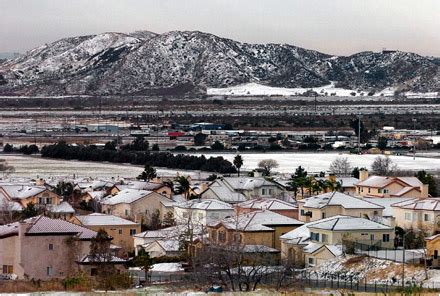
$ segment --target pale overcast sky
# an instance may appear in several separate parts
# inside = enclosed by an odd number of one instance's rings
[[[25,51],[42,44],[51,42],[64,37],[98,33],[110,31],[127,32],[138,30],[148,30],[159,33],[175,30],[199,30],[245,42],[260,43],[288,43],[333,54],[349,54],[360,51],[369,50],[377,51],[385,48],[416,52],[425,55],[440,56],[440,0],[153,0],[0,0],[0,52],[11,51]]]

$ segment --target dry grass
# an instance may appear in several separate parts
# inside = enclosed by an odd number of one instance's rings
[[[344,267],[349,267],[355,264],[357,264],[364,261],[367,257],[363,255],[361,256],[352,257],[346,260],[343,264]]]

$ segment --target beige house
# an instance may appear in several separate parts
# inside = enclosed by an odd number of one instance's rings
[[[97,233],[93,230],[62,220],[48,218],[43,216],[39,216],[20,222],[0,226],[0,264],[3,274],[13,274],[17,275],[19,279],[39,279],[44,280],[61,279],[74,274],[81,270],[83,263],[87,263],[89,256],[91,239],[95,237]],[[113,260],[123,265],[126,261],[116,257]],[[93,263],[88,265],[92,267]]]
[[[97,232],[101,229],[105,230],[109,236],[113,237],[112,243],[122,248],[124,252],[129,252],[134,250],[134,240],[133,236],[141,232],[141,225],[137,223],[115,216],[111,215],[96,213],[88,215],[77,216],[73,218],[72,222],[76,224],[81,225]]]
[[[356,185],[356,195],[363,197],[382,198],[396,197],[405,198],[405,197],[412,198],[428,198],[428,185],[422,183],[417,177],[399,177],[377,176],[368,176],[368,171],[361,169],[359,181]]]
[[[173,212],[173,206],[174,202],[161,194],[151,191],[131,189],[124,189],[116,194],[115,196],[109,196],[101,201],[102,211],[104,213],[114,215],[140,223],[148,223],[154,213],[159,212],[159,217],[162,221],[168,212]]]
[[[167,240],[157,240],[151,243],[144,245],[143,248],[149,255],[151,258],[167,256],[168,257],[177,257],[181,256],[183,252],[182,251],[180,247],[180,243],[179,240],[175,239],[169,239]]]
[[[110,193],[111,195],[115,195],[119,192],[124,190],[125,189],[130,189],[143,190],[152,191],[161,194],[170,198],[172,197],[173,193],[171,188],[161,183],[148,182],[144,181],[131,181],[126,184],[116,184],[110,189]]]
[[[425,238],[426,248],[426,253],[428,266],[431,266],[436,268],[440,267],[440,234],[438,234]]]
[[[299,219],[304,222],[309,222],[327,218],[339,215],[367,218],[371,219],[377,217],[381,217],[384,207],[367,200],[355,197],[339,192],[330,192],[303,199],[298,201]]]
[[[271,181],[261,177],[223,177],[225,178],[220,178],[211,183],[207,189],[200,193],[201,199],[217,199],[229,203],[234,204],[257,198],[276,198],[283,199],[287,198],[287,192],[284,186],[274,181]]]
[[[281,241],[281,252],[282,260],[288,260],[299,266],[306,266],[306,267],[318,265],[326,261],[342,255],[344,242],[354,242],[363,243],[369,245],[378,245],[391,248],[394,244],[394,228],[366,219],[358,217],[344,216],[336,216],[308,223],[280,237]]]
[[[210,241],[219,245],[230,245],[234,243],[238,243],[242,245],[261,245],[280,250],[281,244],[279,238],[282,235],[304,224],[303,222],[266,210],[260,210],[221,220],[208,226],[209,237]]]
[[[32,203],[38,206],[49,207],[60,204],[61,199],[59,195],[51,191],[44,186],[12,185],[0,185],[0,200],[15,201],[20,203],[24,207],[26,207],[28,203]]]
[[[424,231],[426,233],[431,235],[437,233],[440,229],[440,198],[428,198],[424,199],[412,199],[397,203],[392,204],[394,212],[396,225],[405,229],[412,229]]]
[[[174,206],[174,217],[177,224],[186,224],[190,223],[193,225],[207,225],[218,221],[228,217],[233,216],[234,212],[232,205],[215,199],[193,199],[188,201],[176,203]]]

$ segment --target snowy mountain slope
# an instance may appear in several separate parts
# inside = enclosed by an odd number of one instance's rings
[[[284,44],[247,44],[197,31],[176,31],[160,34],[144,31],[139,31],[130,34],[110,33],[61,39],[53,43],[41,46],[30,51],[14,60],[0,63],[0,94],[42,95],[89,94],[135,94],[200,92],[207,88],[225,88],[250,83],[274,87],[299,89],[325,87],[334,83],[335,87],[367,93],[373,91],[377,92],[386,89],[394,89],[398,91],[427,92],[436,92],[440,90],[440,60],[402,52],[380,53],[364,52],[348,56],[332,56],[315,51]],[[337,95],[346,91],[338,91]]]

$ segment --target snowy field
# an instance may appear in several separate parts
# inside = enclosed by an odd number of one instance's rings
[[[314,172],[327,171],[332,161],[339,157],[347,157],[353,167],[364,167],[369,169],[377,155],[354,155],[338,153],[334,152],[330,153],[301,153],[292,152],[288,153],[246,153],[242,154],[244,161],[242,170],[252,170],[258,166],[258,162],[264,159],[274,159],[279,163],[279,167],[275,170],[281,173],[293,173],[297,167],[301,166],[309,172]],[[436,159],[423,157],[417,157],[414,161],[412,157],[404,156],[390,156],[393,162],[402,170],[426,170],[431,171],[436,170],[440,170],[440,159]],[[232,162],[236,154],[230,153],[217,154],[213,153],[202,153],[207,157],[223,156],[226,159]]]
[[[323,96],[341,96],[346,97],[367,96],[368,91],[361,91],[339,88],[335,87],[333,81],[331,84],[319,87],[309,88],[287,88],[267,86],[255,83],[250,83],[224,88],[207,88],[207,95],[222,95],[245,96],[295,96],[302,95],[311,90]],[[407,96],[411,98],[436,98],[439,96],[439,92],[421,93],[408,92]],[[390,96],[394,96],[396,90],[392,88],[387,88],[379,92],[376,93],[372,96],[381,96],[385,97]]]
[[[89,177],[96,178],[100,177],[107,178],[115,177],[128,178],[133,178],[139,175],[143,170],[142,166],[137,166],[126,164],[119,164],[77,161],[73,160],[69,161],[63,160],[45,159],[37,157],[31,157],[15,155],[0,155],[0,159],[5,159],[16,171],[9,176],[13,177],[24,177],[35,178],[39,177],[43,178],[68,176],[71,177],[75,174],[76,177]],[[209,174],[196,171],[188,171],[157,168],[157,172],[159,176],[174,176],[178,173],[182,175],[188,175],[195,179],[208,176]]]

